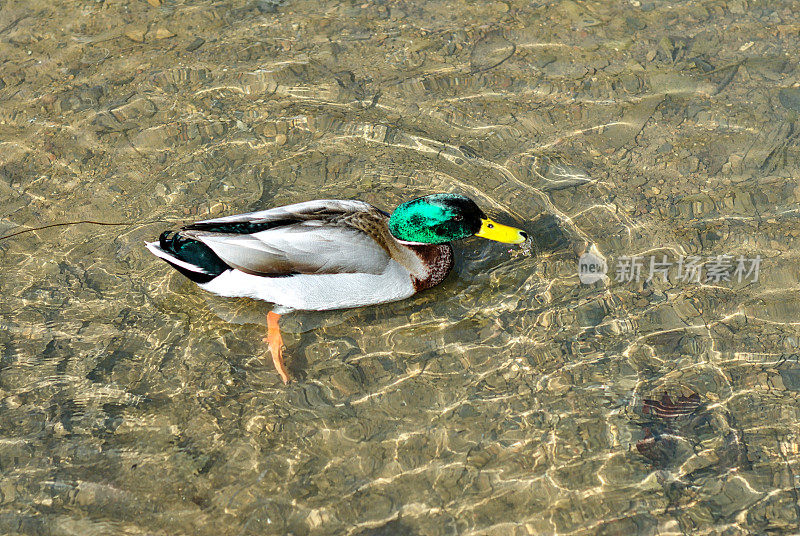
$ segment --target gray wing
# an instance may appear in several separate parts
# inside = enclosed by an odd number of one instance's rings
[[[181,231],[183,236],[201,241],[214,251],[225,263],[244,272],[256,275],[274,276],[296,274],[348,273],[381,274],[392,259],[381,243],[380,230],[386,229],[386,216],[369,204],[356,201],[325,200],[297,204],[279,208],[199,222]],[[363,224],[354,226],[354,220]]]
[[[236,223],[246,222],[251,223],[262,223],[286,221],[294,219],[299,220],[313,220],[321,217],[344,216],[358,212],[381,212],[370,204],[362,201],[350,200],[313,200],[264,210],[201,221],[187,227],[190,228],[196,226],[211,224]]]

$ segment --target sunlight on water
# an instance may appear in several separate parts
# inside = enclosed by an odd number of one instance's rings
[[[89,220],[130,225],[53,227],[0,241],[0,534],[200,534],[216,535],[796,534],[800,529],[798,221],[799,14],[790,1],[374,2],[106,0],[57,3],[36,0],[0,3],[0,235],[59,222]],[[497,221],[522,226],[534,238],[521,249],[471,238],[456,244],[456,268],[444,283],[404,302],[333,313],[298,313],[284,318],[287,365],[297,381],[283,387],[264,344],[267,304],[211,297],[148,253],[142,245],[176,224],[318,198],[362,199],[388,211],[409,198],[434,192],[466,193]],[[760,255],[758,277],[694,280],[675,271],[692,256],[709,262],[724,255],[750,260]],[[642,277],[620,277],[620,261],[642,258]],[[672,263],[668,277],[648,277],[651,257]],[[580,266],[606,266],[587,285],[579,275]]]

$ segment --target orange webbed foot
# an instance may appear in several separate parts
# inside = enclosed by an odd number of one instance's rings
[[[268,332],[266,340],[268,344],[274,365],[284,384],[288,384],[290,380],[288,372],[283,359],[283,343],[278,322],[281,315],[271,311],[267,315],[267,324]]]

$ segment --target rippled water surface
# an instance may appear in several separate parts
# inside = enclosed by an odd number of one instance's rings
[[[131,225],[53,227],[0,241],[0,534],[254,535],[797,534],[800,530],[800,399],[798,245],[800,126],[800,13],[794,1],[755,0],[627,1],[213,1],[0,1],[0,235],[59,222],[90,220]],[[535,256],[475,238],[457,244],[457,267],[444,284],[403,302],[340,313],[298,314],[285,318],[288,366],[298,381],[283,387],[262,342],[268,305],[209,296],[148,253],[142,244],[178,223],[323,197],[363,199],[387,210],[414,196],[441,191],[465,192],[499,220],[520,225],[536,236]],[[617,280],[618,260],[634,256],[761,258],[759,276],[725,281],[670,277]],[[589,285],[578,279],[578,257],[589,250],[608,261],[609,276]]]

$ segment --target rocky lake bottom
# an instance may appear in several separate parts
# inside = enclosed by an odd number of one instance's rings
[[[0,533],[14,535],[390,535],[797,534],[800,530],[800,249],[800,9],[787,0],[598,1],[81,0],[0,2]],[[456,243],[456,267],[445,283],[403,302],[333,313],[299,313],[285,319],[286,363],[297,380],[284,388],[263,344],[268,304],[211,297],[148,253],[142,244],[177,224],[319,198],[362,199],[388,211],[411,197],[444,191],[467,194],[499,221],[524,227],[534,238],[532,254],[474,238]],[[589,254],[606,263],[607,275],[583,283],[578,264]],[[11,234],[56,223],[89,222]]]

